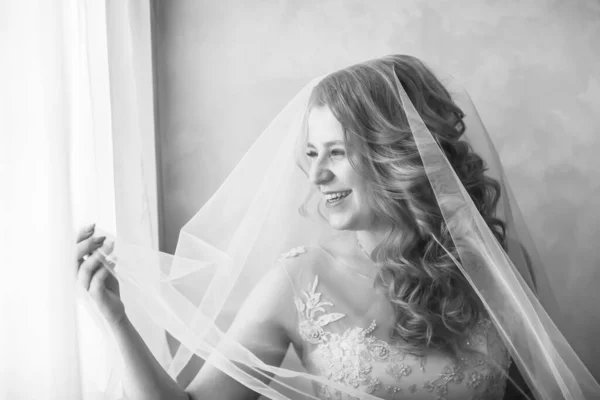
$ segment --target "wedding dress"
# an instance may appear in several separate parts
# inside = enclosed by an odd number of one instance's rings
[[[430,351],[423,355],[409,354],[398,347],[389,335],[394,313],[384,293],[373,288],[374,267],[367,258],[355,254],[356,240],[352,233],[341,233],[321,245],[297,247],[282,255],[281,266],[288,274],[296,310],[291,325],[296,328],[292,334],[294,346],[307,371],[384,399],[393,400],[405,399],[486,400],[501,399],[504,393],[510,358],[507,350],[489,318],[482,318],[464,341],[463,346],[472,351],[453,356],[437,351]],[[347,395],[318,382],[314,389],[320,399],[356,399],[351,395]]]

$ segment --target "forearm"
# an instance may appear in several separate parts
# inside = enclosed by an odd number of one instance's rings
[[[125,365],[124,378],[124,388],[128,399],[133,400],[149,400],[158,399],[189,400],[190,398],[184,390],[171,378],[154,357],[139,334],[126,316],[123,321],[113,327],[114,332],[124,360]]]

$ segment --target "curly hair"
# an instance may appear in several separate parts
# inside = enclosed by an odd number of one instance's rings
[[[353,140],[356,152],[350,160],[353,166],[370,184],[372,191],[371,205],[374,215],[382,220],[394,221],[394,227],[372,253],[372,258],[381,268],[377,283],[385,288],[389,299],[394,307],[396,320],[390,336],[409,352],[420,354],[424,348],[453,349],[481,317],[484,309],[478,297],[452,259],[459,259],[456,245],[449,233],[447,224],[461,221],[445,221],[428,179],[405,113],[399,103],[395,83],[397,77],[423,121],[438,143],[483,218],[501,245],[505,248],[505,224],[494,215],[500,195],[500,187],[497,181],[484,175],[487,167],[481,157],[474,153],[467,142],[460,140],[465,130],[464,115],[443,85],[421,61],[411,56],[393,55],[352,66],[328,75],[313,90],[308,108],[327,106],[343,127],[346,141]]]

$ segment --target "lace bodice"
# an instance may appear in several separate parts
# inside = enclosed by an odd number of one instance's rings
[[[506,373],[510,359],[490,320],[482,319],[464,342],[465,352],[455,357],[432,351],[423,356],[417,356],[405,353],[387,337],[387,330],[377,322],[378,315],[367,312],[358,319],[351,308],[347,313],[327,295],[327,288],[320,289],[321,284],[319,274],[315,274],[310,280],[303,279],[304,287],[297,291],[294,298],[298,316],[297,329],[303,343],[302,362],[309,372],[354,389],[383,399],[425,399],[448,400],[458,399],[487,400],[502,399],[506,383]],[[315,383],[316,395],[323,399],[359,399],[327,385]],[[283,257],[296,257],[307,252],[306,248],[295,248]],[[364,295],[362,291],[356,295]]]

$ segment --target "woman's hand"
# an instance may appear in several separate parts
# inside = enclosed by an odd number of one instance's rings
[[[94,225],[81,230],[77,237],[78,283],[86,289],[112,327],[114,335],[125,364],[122,379],[123,390],[131,400],[142,399],[146,400],[157,399],[191,400],[187,394],[168,374],[156,359],[126,315],[123,304],[120,298],[118,281],[100,261],[106,258],[96,250],[101,249],[104,255],[109,255],[112,251],[112,245],[104,243],[106,237],[94,237]]]
[[[101,249],[104,254],[110,254],[112,251],[112,244],[105,244],[105,237],[96,237],[93,235],[95,226],[91,225],[80,230],[77,236],[77,258],[78,272],[77,280],[90,295],[97,305],[104,316],[111,325],[117,325],[123,321],[126,315],[123,304],[120,298],[120,294],[118,281],[100,261],[103,256],[96,250]]]

